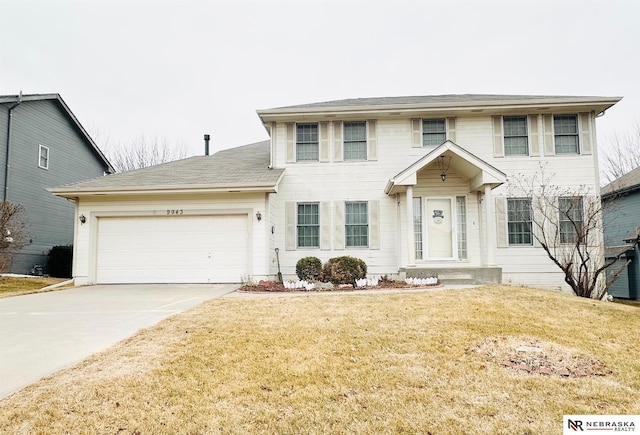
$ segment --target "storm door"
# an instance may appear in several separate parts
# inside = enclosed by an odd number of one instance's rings
[[[427,241],[427,259],[432,260],[449,259],[453,259],[455,255],[453,239],[454,234],[453,229],[454,218],[451,198],[426,198],[426,212],[424,218],[426,223]]]

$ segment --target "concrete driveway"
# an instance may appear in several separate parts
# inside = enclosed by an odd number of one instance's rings
[[[167,317],[198,305],[206,300],[216,298],[235,291],[238,285],[216,284],[212,285],[162,284],[158,285],[103,285],[73,288],[65,290],[0,299],[0,399],[58,370],[77,362],[130,336],[142,328],[150,326]]]

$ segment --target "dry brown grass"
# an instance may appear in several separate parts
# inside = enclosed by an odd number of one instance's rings
[[[37,277],[0,277],[0,298],[27,294],[36,293],[41,289],[51,285],[59,283],[68,280],[65,278]]]
[[[69,369],[57,373],[0,402],[0,433],[338,433],[451,433],[536,434],[561,433],[562,414],[640,414],[640,360],[637,353],[640,340],[640,318],[637,307],[594,301],[551,292],[504,286],[487,286],[475,289],[402,294],[318,294],[294,297],[248,297],[216,299],[181,315],[175,316]],[[525,337],[597,359],[606,370],[603,376],[565,377],[533,374],[507,368],[476,349],[490,337]]]

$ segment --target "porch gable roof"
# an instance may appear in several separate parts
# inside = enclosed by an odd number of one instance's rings
[[[477,190],[482,191],[482,186],[489,184],[492,189],[506,182],[507,177],[505,173],[494,167],[453,142],[447,140],[411,165],[393,177],[389,180],[385,189],[385,193],[389,195],[396,193],[402,190],[401,186],[412,186],[417,184],[417,173],[432,163],[441,156],[450,157],[449,168],[460,174],[469,180],[469,190],[473,191]]]

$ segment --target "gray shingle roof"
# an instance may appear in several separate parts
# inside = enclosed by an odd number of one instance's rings
[[[617,193],[621,193],[625,191],[640,189],[640,167],[638,167],[608,184],[601,189],[601,195],[606,197]]]
[[[493,105],[526,102],[530,104],[570,103],[619,100],[620,97],[571,96],[516,95],[477,94],[451,94],[447,95],[415,96],[383,97],[359,98],[337,100],[281,107],[257,111],[263,112],[331,108],[344,108],[366,106],[417,106],[421,105],[428,106],[451,106],[475,104],[480,105]]]
[[[241,190],[270,191],[276,188],[285,169],[269,169],[270,157],[270,141],[264,141],[222,151],[210,156],[197,156],[136,170],[109,175],[50,189],[52,193],[67,197],[73,197],[78,195],[105,192],[139,192],[183,190]]]

